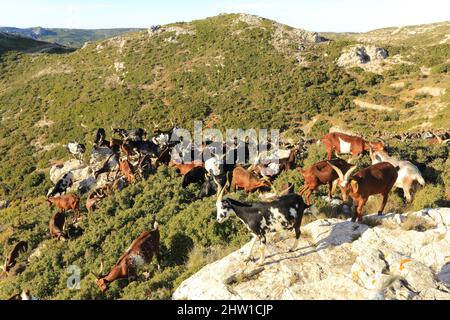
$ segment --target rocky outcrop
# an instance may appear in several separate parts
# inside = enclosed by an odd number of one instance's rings
[[[444,95],[446,91],[446,89],[445,88],[435,87],[422,87],[415,92],[418,94],[426,94],[430,95],[434,97],[438,97]]]
[[[407,214],[390,214],[380,217],[373,215],[365,217],[364,223],[360,225],[347,221],[336,219],[317,220],[303,227],[300,245],[296,252],[288,253],[294,235],[289,233],[273,234],[269,237],[265,265],[259,266],[252,262],[246,264],[244,260],[250,248],[250,243],[233,253],[220,260],[208,265],[182,283],[173,294],[173,299],[446,299],[450,299],[450,208],[445,208],[429,209]]]
[[[307,64],[302,53],[306,49],[306,45],[314,44],[326,41],[322,36],[316,32],[313,32],[301,29],[292,28],[282,24],[278,23],[274,23],[273,28],[274,30],[272,34],[271,44],[273,45],[275,49],[286,56],[295,58],[296,61],[301,64]],[[293,48],[292,44],[296,44],[296,48]]]
[[[340,56],[337,61],[337,65],[341,67],[360,67],[367,71],[375,72],[379,72],[383,70],[382,65],[383,60],[387,59],[388,55],[387,51],[385,49],[377,47],[370,45],[357,45],[345,49]]]
[[[308,64],[301,53],[305,50],[307,45],[309,45],[326,41],[319,33],[290,27],[286,25],[271,21],[272,26],[271,43],[277,51],[290,58],[294,58],[299,64]],[[263,21],[267,20],[256,15],[244,14],[239,14],[235,19],[232,24],[235,28],[240,23],[244,23],[248,25],[248,28],[258,28],[265,29],[268,27],[263,25]],[[232,35],[237,35],[242,32],[243,28],[239,26],[233,31]]]
[[[105,186],[108,182],[106,173],[99,175],[97,179],[94,178],[94,172],[100,169],[108,159],[110,169],[116,167],[118,164],[115,157],[111,157],[112,151],[106,147],[102,147],[92,150],[89,162],[89,164],[73,159],[63,163],[53,166],[50,170],[50,179],[55,185],[63,175],[70,172],[73,181],[73,185],[67,192],[73,192],[77,191],[84,192],[95,187],[98,188]]]

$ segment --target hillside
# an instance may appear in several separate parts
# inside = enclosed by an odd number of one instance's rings
[[[62,53],[72,51],[67,48],[63,46],[56,44],[40,41],[35,40],[19,36],[3,33],[0,32],[0,56],[5,53],[9,51],[16,51],[30,53],[42,52],[50,53],[54,53],[58,52]]]
[[[449,36],[450,21],[436,23],[420,25],[404,26],[378,29],[364,33],[324,33],[324,36],[334,39],[344,39],[367,43],[413,46],[429,46],[433,45],[446,44],[450,43],[450,34]]]
[[[80,48],[87,42],[97,41],[117,36],[125,33],[140,30],[135,28],[107,29],[72,29],[50,28],[34,27],[36,28],[24,28],[0,27],[0,32],[30,38],[41,41],[55,43],[74,48]]]
[[[156,124],[167,130],[173,122],[191,131],[194,120],[201,120],[207,128],[279,128],[285,136],[297,139],[304,136],[313,140],[332,129],[346,130],[370,139],[383,136],[388,141],[391,154],[410,160],[419,167],[428,184],[417,193],[414,203],[406,203],[398,191],[389,198],[387,212],[401,212],[448,205],[450,174],[449,147],[419,139],[403,141],[389,138],[391,134],[429,130],[447,130],[450,126],[450,76],[448,72],[449,43],[414,48],[403,44],[372,44],[374,48],[350,39],[328,41],[317,33],[296,29],[256,16],[231,14],[191,22],[166,25],[159,30],[130,32],[110,39],[89,43],[70,53],[55,54],[8,51],[0,56],[0,200],[10,200],[10,206],[0,211],[0,252],[5,256],[13,244],[20,240],[28,241],[30,247],[20,258],[20,263],[27,263],[26,270],[1,280],[0,298],[7,298],[25,286],[41,299],[168,299],[179,284],[204,266],[239,248],[249,240],[248,231],[237,221],[230,221],[222,225],[216,224],[214,198],[195,200],[200,187],[192,185],[185,189],[181,188],[182,179],[174,169],[163,166],[147,180],[141,181],[105,199],[95,213],[87,215],[73,231],[73,239],[67,242],[53,242],[48,235],[48,221],[56,209],[49,209],[44,197],[51,185],[49,171],[52,166],[70,158],[64,145],[73,140],[86,143],[89,153],[96,128],[105,127],[109,139],[111,127],[133,128],[142,127],[150,132]],[[105,295],[99,291],[89,271],[96,271],[101,262],[110,267],[137,236],[152,225],[155,218],[161,225],[163,268],[160,272],[152,265],[146,270],[150,276],[137,282],[117,281]],[[321,217],[346,218],[341,206],[333,207],[322,198],[325,188],[311,198]],[[297,164],[303,167],[325,158],[324,148],[311,144],[305,157],[299,158]],[[67,290],[67,269],[72,264],[81,268],[81,290]],[[294,183],[297,191],[304,180],[295,170],[281,174],[275,182],[276,187],[287,181]],[[237,200],[255,200],[258,196],[240,191],[230,195]],[[381,199],[373,198],[366,206],[365,213],[374,213]],[[362,167],[370,163],[367,154],[357,162]],[[307,213],[305,224],[315,217]],[[373,56],[368,62],[362,52]],[[362,45],[364,50],[354,49]]]

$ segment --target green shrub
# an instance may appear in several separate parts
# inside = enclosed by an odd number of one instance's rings
[[[323,136],[329,132],[329,130],[332,126],[327,120],[321,119],[317,121],[316,121],[312,128],[311,127],[310,137],[314,139],[319,139]]]
[[[390,194],[383,213],[404,213],[406,206],[406,202],[403,197],[398,194],[402,192],[399,189],[395,190],[393,189]],[[382,201],[382,195],[378,195],[373,197],[370,197],[363,210],[364,214],[376,214],[380,208]]]
[[[432,74],[449,74],[450,72],[450,63],[446,63],[439,65],[432,68],[431,70]]]
[[[36,172],[29,175],[24,179],[24,183],[30,188],[38,186],[45,180],[45,174],[41,172],[40,173],[36,173]]]
[[[386,75],[390,77],[400,76],[409,75],[407,74],[417,73],[417,75],[420,71],[420,69],[417,65],[403,64],[405,63],[396,65],[391,69],[385,72]]]
[[[304,161],[302,166],[304,167],[302,168],[307,168],[318,162],[326,159],[327,157],[327,153],[325,148],[323,144],[321,142],[319,145],[315,144],[310,145],[308,149],[307,157]]]
[[[417,105],[418,103],[415,101],[408,101],[404,103],[404,108],[408,109],[413,107]]]
[[[366,72],[363,77],[362,80],[363,83],[368,86],[374,86],[381,83],[384,79],[383,76],[372,72]]]
[[[395,111],[393,112],[385,113],[383,117],[383,121],[398,121],[400,117],[399,113]]]
[[[412,205],[412,210],[416,211],[425,208],[431,208],[438,207],[440,203],[445,200],[445,193],[443,187],[437,185],[429,184],[422,188],[415,194],[414,199]]]
[[[433,96],[427,93],[417,93],[414,97],[414,99],[419,100],[425,99],[429,99],[433,97]]]

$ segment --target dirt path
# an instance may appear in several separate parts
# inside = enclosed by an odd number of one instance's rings
[[[382,105],[373,104],[356,99],[352,101],[360,107],[366,109],[371,109],[379,111],[395,111],[395,109],[391,107],[389,107]]]

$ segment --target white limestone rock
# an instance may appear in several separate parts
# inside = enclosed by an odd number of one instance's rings
[[[336,219],[317,220],[303,227],[299,248],[296,252],[287,252],[294,239],[294,234],[290,232],[269,235],[265,264],[260,267],[254,262],[244,263],[250,247],[250,243],[220,260],[207,265],[180,285],[173,294],[173,299],[355,299],[450,299],[450,238],[449,234],[450,208],[425,209],[407,214],[388,214],[382,217],[372,215],[363,219],[372,226]],[[422,231],[408,230],[405,223],[416,217],[420,219],[428,219],[427,229]]]

